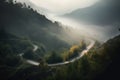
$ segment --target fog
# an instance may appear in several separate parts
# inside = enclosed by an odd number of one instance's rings
[[[58,21],[58,22],[62,23],[63,28],[64,27],[67,27],[71,29],[73,31],[71,33],[67,32],[71,35],[74,34],[73,37],[78,37],[78,38],[82,36],[87,37],[85,38],[90,38],[103,42],[113,37],[114,36],[119,34],[119,31],[115,28],[116,29],[109,27],[111,26],[104,26],[106,27],[101,26],[93,25],[81,22],[75,21],[77,20],[71,20],[73,19],[63,17],[55,16],[48,16],[48,19],[52,20],[54,23],[54,21]]]
[[[75,40],[78,39],[79,41],[79,37],[83,36],[87,38],[89,38],[96,39],[96,40],[104,42],[105,41],[118,34],[120,32],[115,29],[115,28],[111,27],[109,27],[113,25],[104,26],[92,25],[84,22],[84,24],[81,20],[81,22],[76,20],[73,20],[69,18],[61,17],[58,15],[63,14],[67,13],[66,14],[77,9],[82,8],[88,7],[96,3],[99,0],[87,0],[83,1],[83,0],[80,2],[80,0],[77,0],[73,3],[74,0],[69,0],[71,1],[66,0],[61,2],[62,1],[53,0],[49,1],[45,0],[16,0],[19,2],[24,2],[29,5],[34,9],[38,11],[37,12],[44,15],[50,20],[54,22],[55,21],[56,21],[62,24],[63,27],[65,27],[69,28],[71,32],[70,32],[66,30],[66,33],[70,35],[68,36],[71,36],[71,40]],[[63,37],[64,37],[64,41],[68,39],[65,39],[65,37],[64,33],[63,35],[59,35]],[[69,3],[69,5],[65,5],[67,4]],[[81,6],[78,5],[82,4],[81,5]]]
[[[58,15],[62,14],[69,13],[77,9],[82,8],[88,7],[94,4],[100,0],[61,0],[63,1],[59,0],[13,0],[15,1],[24,3],[22,2],[24,2],[28,4],[36,9],[42,9],[40,8],[44,9],[40,12],[43,12],[47,14],[51,14]]]

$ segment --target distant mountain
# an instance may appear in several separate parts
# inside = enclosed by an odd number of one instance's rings
[[[61,35],[62,32],[63,34],[63,30],[61,26],[58,25],[60,24],[56,22],[54,23],[49,20],[44,16],[39,14],[29,6],[28,8],[23,6],[22,4],[18,3],[19,4],[8,3],[4,2],[4,0],[2,1],[0,1],[0,29],[4,29],[3,28],[8,32],[16,35],[17,36],[28,38],[33,41],[35,41],[39,43],[45,47],[47,51],[48,50],[56,50],[67,47],[70,45],[64,41],[60,39],[61,38],[57,36],[60,35]],[[25,6],[25,3],[24,5]]]
[[[74,19],[81,22],[81,21],[86,22],[92,24],[105,26],[103,25],[111,25],[115,23],[119,23],[120,21],[120,4],[119,0],[102,0],[93,5],[89,7],[81,9],[79,9],[68,14],[65,14],[64,17],[68,17],[69,18]]]
[[[38,53],[41,53],[41,51],[45,51],[44,49],[45,47],[48,51],[49,50],[55,49],[58,53],[58,49],[62,47],[68,47],[69,45],[58,37],[57,36],[61,34],[64,30],[59,26],[57,22],[53,23],[45,18],[43,15],[39,15],[37,12],[32,9],[24,8],[21,7],[21,4],[17,4],[7,3],[0,1],[0,79],[3,80],[120,80],[119,74],[120,70],[120,35],[113,38],[101,45],[98,41],[96,43],[93,48],[80,59],[79,60],[69,64],[58,67],[48,67],[46,63],[40,59],[38,59],[38,62],[40,62],[40,66],[32,66],[23,61],[19,55],[21,53],[27,53],[27,55],[22,57],[28,58],[28,59],[32,57],[33,60],[38,58],[40,56],[34,56],[37,52],[32,51],[33,47],[33,43],[37,44],[39,46]],[[65,53],[67,53],[67,50],[65,50]],[[103,25],[102,23],[98,25]],[[107,25],[107,24],[103,24],[105,25]]]

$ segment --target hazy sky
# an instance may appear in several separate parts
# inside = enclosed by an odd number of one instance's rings
[[[39,8],[41,8],[45,11],[41,11],[43,12],[52,14],[56,14],[56,15],[68,13],[77,9],[82,8],[88,7],[94,4],[98,1],[100,0],[17,0],[15,1],[25,2],[33,6],[34,4],[34,7]]]

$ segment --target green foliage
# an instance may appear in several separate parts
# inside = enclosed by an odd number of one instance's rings
[[[65,66],[58,67],[56,68],[56,72],[54,74],[54,78],[52,79],[58,80],[62,80],[60,79],[65,80],[93,80],[98,74],[102,73],[111,62],[112,61],[119,56],[120,50],[119,51],[120,44],[119,46],[120,42],[120,36],[117,37],[113,39],[108,41],[100,47],[98,45],[92,48],[87,54],[87,55],[84,56],[79,60],[73,63],[69,64]]]
[[[30,9],[26,7],[22,7],[23,5],[19,3],[15,4],[2,2],[0,4],[0,28],[4,28],[7,32],[9,32],[18,36],[25,37],[26,39],[26,37],[32,41],[34,41],[40,43],[44,45],[46,50],[48,51],[57,50],[57,51],[64,47],[69,47],[69,45],[65,42],[58,38],[58,35],[62,34],[61,30],[63,30],[58,24],[57,22],[54,23],[49,20],[44,16],[39,14],[31,8]]]
[[[69,50],[66,51],[66,49],[62,54],[63,60],[66,61],[70,60],[71,59],[77,57],[75,56],[79,56],[80,52],[86,48],[86,45],[84,41],[82,40],[79,45],[75,45],[71,46]]]
[[[104,71],[106,68],[111,62],[113,60],[118,56],[119,56],[120,38],[120,36],[117,37],[113,39],[108,41],[108,42],[104,44],[100,47],[98,45],[94,47],[84,56],[79,60],[73,63],[69,63],[71,64],[55,67],[49,67],[43,62],[44,63],[39,62],[42,64],[38,67],[30,66],[27,67],[26,65],[22,66],[20,59],[14,54],[14,50],[12,48],[10,44],[8,44],[0,46],[1,51],[0,60],[2,62],[0,66],[0,69],[2,69],[4,70],[4,72],[1,70],[0,73],[6,74],[7,77],[1,76],[4,78],[2,79],[20,80],[30,80],[28,79],[37,80],[72,80],[93,80],[96,76],[97,75]],[[57,53],[53,51],[49,57],[48,58],[49,63],[56,63],[62,61],[62,60],[58,54],[57,56]],[[32,54],[30,50],[32,48],[28,48],[28,51],[26,51],[26,55],[28,52],[28,54],[30,53]],[[2,42],[0,43],[2,44]],[[16,45],[15,43],[14,45]],[[18,67],[19,65],[19,69]]]
[[[20,9],[20,5],[6,4],[1,1],[0,2],[0,8],[1,10],[0,21],[3,25],[2,24],[3,28],[5,25],[5,30],[13,33],[20,36],[24,37],[28,36],[28,40],[25,38],[22,39],[20,38],[5,32],[4,30],[0,32],[0,75],[1,73],[0,79],[5,80],[93,80],[94,77],[104,71],[109,64],[114,60],[120,56],[120,49],[119,51],[120,45],[120,36],[115,37],[115,38],[108,41],[100,47],[96,46],[92,49],[85,55],[79,60],[73,63],[68,64],[66,65],[53,67],[49,67],[44,63],[45,62],[40,60],[41,65],[39,65],[39,67],[28,65],[21,61],[20,57],[18,56],[20,52],[24,52],[26,54],[23,56],[29,59],[39,59],[38,57],[33,54],[37,54],[40,52],[42,53],[46,52],[46,46],[50,48],[54,49],[58,49],[59,48],[67,45],[67,44],[58,39],[56,36],[50,35],[48,34],[48,30],[52,31],[52,30],[48,28],[49,27],[45,24],[51,24],[52,28],[56,29],[57,23],[53,24],[43,16],[39,16],[37,12],[35,14],[33,10],[29,10],[26,8]],[[63,60],[60,55],[57,54],[59,51],[57,53],[53,51],[50,56],[47,57],[47,62],[49,63],[53,63],[62,62]],[[33,52],[32,50],[33,46],[32,47],[31,42],[29,39],[36,41],[45,45],[45,47],[40,47],[37,52]],[[78,53],[79,48],[74,48],[73,50],[72,48],[72,53]],[[82,48],[85,49],[85,45],[83,42],[80,44],[84,45]],[[66,55],[64,60],[68,59],[70,58]],[[69,53],[69,51],[65,51],[64,54]],[[57,31],[53,31],[55,33],[59,31],[57,27]],[[44,36],[39,36],[39,34],[43,35]],[[28,24],[32,22],[34,24]],[[53,44],[56,42],[55,46]],[[8,21],[5,20],[7,19]],[[37,26],[40,25],[42,26]],[[74,56],[76,55],[71,55]]]
[[[64,61],[63,60],[61,56],[60,58],[60,54],[59,56],[56,52],[53,51],[53,53],[52,51],[50,57],[49,55],[46,61],[49,63],[56,63]]]

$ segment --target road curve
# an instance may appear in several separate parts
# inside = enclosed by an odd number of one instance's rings
[[[93,46],[94,46],[95,42],[96,41],[90,40],[90,44],[88,45],[86,49],[85,49],[81,52],[80,52],[78,57],[73,58],[72,60],[59,63],[52,64],[48,64],[48,66],[52,66],[50,67],[55,66],[65,65],[71,63],[72,63],[84,56]]]
[[[23,57],[24,53],[20,53],[19,55],[21,59],[29,64],[37,66],[41,63],[31,60],[27,59],[25,59]],[[32,52],[36,52],[38,50],[38,46],[34,44],[32,44],[33,48],[32,50],[34,51]]]
[[[85,49],[81,52],[80,52],[78,57],[76,57],[71,60],[59,63],[49,64],[47,64],[49,67],[58,66],[64,65],[75,62],[77,60],[84,56],[93,46],[94,46],[95,42],[96,41],[90,40],[90,44],[88,45],[86,49]],[[38,62],[30,60],[26,60],[26,62],[30,64],[35,66],[39,66],[41,64]],[[38,47],[37,45],[33,45],[34,47],[33,51],[35,51],[39,48]]]
[[[34,49],[33,47],[33,52],[36,52],[38,50],[38,46],[34,44],[33,45]]]

